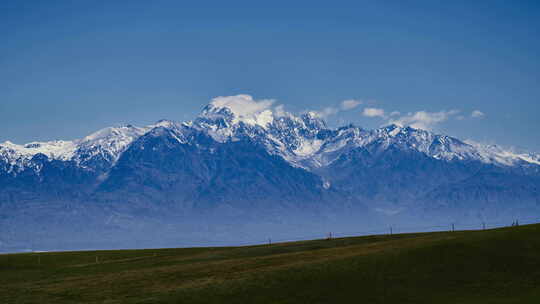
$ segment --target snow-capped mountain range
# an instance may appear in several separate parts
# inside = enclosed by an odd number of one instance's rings
[[[226,107],[219,107],[210,103],[194,121],[180,123],[166,120],[162,120],[152,125],[141,127],[129,125],[105,128],[78,140],[68,141],[60,140],[45,142],[35,142],[19,145],[7,141],[0,144],[0,160],[5,163],[7,172],[15,175],[28,167],[40,170],[32,164],[32,158],[41,153],[50,160],[71,161],[83,168],[102,170],[93,167],[92,161],[99,159],[112,166],[131,143],[149,132],[161,128],[167,129],[177,136],[178,142],[189,144],[187,139],[192,131],[204,132],[218,142],[236,141],[246,137],[256,140],[265,146],[268,152],[282,157],[293,165],[310,170],[314,168],[328,166],[346,151],[376,144],[378,149],[384,150],[391,146],[397,146],[419,152],[435,159],[448,161],[459,160],[479,161],[483,163],[501,166],[540,165],[540,154],[528,153],[516,153],[495,145],[485,145],[469,141],[464,141],[445,135],[440,135],[427,131],[393,124],[374,130],[368,130],[351,125],[333,129],[328,128],[325,122],[312,111],[298,116],[286,112],[279,115],[268,110],[256,114],[251,117],[244,117]]]
[[[171,246],[179,239],[175,237],[180,230],[191,244],[220,235],[221,239],[233,239],[240,234],[247,238],[258,238],[268,230],[290,233],[290,229],[313,231],[330,224],[342,228],[413,222],[422,219],[436,223],[450,217],[454,220],[505,219],[521,215],[540,216],[540,155],[533,153],[518,153],[492,145],[484,145],[406,126],[390,125],[371,130],[352,125],[330,129],[315,111],[295,116],[264,101],[258,104],[236,103],[237,99],[215,98],[193,121],[179,122],[163,120],[149,126],[137,127],[130,125],[105,128],[79,140],[67,141],[36,142],[20,145],[7,142],[0,144],[0,230],[9,232],[0,237],[0,244],[12,244],[10,248],[21,248],[18,239],[46,241],[49,247],[75,238],[85,242],[70,245],[65,248],[108,248],[113,246],[135,247],[128,236],[145,239],[147,246]],[[97,232],[108,236],[107,241],[94,238]],[[41,228],[39,237],[33,233],[36,225]]]

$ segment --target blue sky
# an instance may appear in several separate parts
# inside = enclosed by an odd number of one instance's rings
[[[289,111],[341,109],[341,101],[353,99],[363,103],[347,110],[325,112],[331,125],[350,122],[372,129],[393,120],[413,125],[415,119],[430,121],[425,127],[461,138],[540,151],[540,5],[538,1],[492,1],[296,1],[198,1],[196,5],[179,1],[119,1],[1,1],[0,12],[2,45],[0,51],[0,142],[7,140],[17,143],[44,140],[79,138],[101,128],[120,123],[149,124],[163,118],[174,120],[191,120],[213,97],[246,94],[256,99],[275,99]]]

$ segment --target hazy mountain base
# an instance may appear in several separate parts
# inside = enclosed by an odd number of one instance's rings
[[[101,202],[90,202],[86,204],[71,203],[31,202],[25,208],[18,204],[18,210],[9,209],[9,217],[0,218],[0,251],[56,250],[124,248],[154,248],[186,246],[200,246],[223,245],[267,242],[269,237],[275,240],[322,237],[334,228],[341,231],[353,229],[367,230],[375,224],[375,217],[366,217],[366,209],[351,209],[346,213],[341,210],[314,208],[301,210],[293,207],[268,207],[255,212],[254,206],[250,209],[234,207],[226,204],[220,204],[212,208],[186,210],[186,207],[167,204],[155,206],[151,209],[135,208],[129,205],[119,206],[115,204],[108,205]]]
[[[10,208],[10,216],[0,218],[0,252],[76,250],[137,248],[157,248],[203,246],[224,246],[323,238],[331,233],[335,236],[347,236],[406,232],[451,230],[453,225],[455,229],[477,229],[508,226],[517,219],[524,223],[539,220],[540,209],[530,206],[499,212],[500,208],[473,209],[463,206],[442,207],[436,210],[412,210],[391,215],[356,206],[341,206],[337,208],[324,208],[319,205],[306,208],[291,207],[294,203],[284,206],[269,203],[263,208],[259,206],[242,207],[224,204],[209,208],[186,211],[185,207],[166,204],[149,208],[134,208],[130,205],[106,204],[102,202],[90,202],[85,204],[58,202],[32,202],[23,207],[19,203],[16,212]]]

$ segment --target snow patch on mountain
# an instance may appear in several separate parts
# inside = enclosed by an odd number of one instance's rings
[[[18,145],[11,142],[7,141],[1,144],[0,147],[2,150],[16,155],[23,158],[28,159],[32,158],[36,154],[41,153],[49,157],[62,160],[67,160],[71,158],[75,152],[76,144],[74,141],[70,141],[56,140],[57,141],[41,142],[33,142],[22,145]]]
[[[499,146],[495,145],[487,145],[483,144],[470,140],[466,140],[467,143],[472,146],[477,150],[479,155],[485,163],[494,162],[508,166],[513,166],[517,164],[522,162],[526,162],[532,164],[540,165],[540,158],[536,155],[532,153],[520,153],[514,152],[510,149],[505,149]]]
[[[111,127],[102,129],[82,139],[77,142],[77,153],[72,159],[80,164],[89,159],[98,156],[109,162],[111,165],[115,163],[121,154],[127,147],[133,141],[146,133],[156,125],[143,128],[129,125],[119,127]]]
[[[299,148],[295,150],[294,151],[295,154],[302,157],[310,156],[319,151],[321,146],[322,146],[323,142],[322,140],[314,139],[310,140],[303,140],[301,143]]]
[[[46,155],[48,158],[66,161],[70,160],[75,154],[77,146],[76,142],[71,141],[55,140],[57,141],[41,142],[33,142],[22,145],[15,144],[9,141],[0,144],[0,160],[7,164],[7,173],[19,172],[27,166],[35,155],[40,154]]]
[[[133,141],[155,127],[155,125],[141,128],[129,125],[118,127],[110,127],[102,129],[83,138],[78,140],[66,141],[59,140],[46,142],[33,142],[21,145],[15,144],[8,141],[0,144],[0,159],[4,161],[8,166],[8,173],[17,173],[21,171],[26,167],[40,168],[29,165],[36,154],[43,154],[50,160],[74,161],[79,165],[83,167],[87,167],[90,160],[98,156],[112,166],[120,155],[127,147]]]

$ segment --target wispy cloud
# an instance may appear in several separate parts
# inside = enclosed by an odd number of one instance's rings
[[[341,110],[345,111],[354,109],[363,103],[362,101],[354,99],[348,99],[341,102]]]
[[[426,111],[409,112],[405,114],[403,114],[397,111],[387,112],[385,109],[372,107],[365,107],[361,114],[366,117],[383,119],[384,124],[394,124],[402,126],[409,126],[420,129],[431,130],[437,125],[451,119],[459,120],[463,120],[469,117],[465,114],[460,114],[460,111],[455,109],[432,112]],[[479,110],[475,110],[470,113],[470,118],[482,118],[486,115]]]
[[[355,99],[348,99],[343,101],[338,105],[340,106],[334,106],[326,107],[323,109],[319,111],[309,111],[322,118],[326,118],[330,116],[332,116],[344,111],[348,111],[352,110],[356,108],[360,105],[363,104],[363,101]]]
[[[386,118],[385,112],[384,109],[376,108],[364,108],[362,115],[368,117],[377,117]]]
[[[482,118],[486,115],[481,111],[477,110],[475,110],[471,112],[471,117],[474,118]]]
[[[277,117],[281,117],[287,115],[288,112],[285,111],[284,106],[285,105],[280,104],[274,108],[274,113]]]
[[[387,111],[383,108],[367,107],[362,110],[361,115],[372,118],[377,118],[382,120],[387,124],[396,124],[402,126],[409,126],[420,129],[431,130],[437,125],[451,119],[459,120],[470,119],[478,119],[486,116],[481,110],[473,110],[470,115],[460,114],[460,110],[446,110],[435,112],[424,111],[410,112],[403,114],[397,111]],[[243,94],[232,96],[222,96],[214,98],[211,102],[212,106],[229,108],[239,120],[243,120],[247,122],[258,123],[263,125],[272,120],[272,117],[280,117],[288,114],[284,109],[283,105],[274,106],[274,99],[267,99],[255,100],[252,96]],[[357,108],[363,104],[370,104],[361,100],[353,99],[342,100],[338,105],[326,107],[319,111],[309,111],[320,118],[327,118],[345,111],[350,111]]]
[[[460,112],[457,110],[450,110],[448,111],[431,112],[423,111],[419,111],[395,118],[390,118],[388,121],[389,124],[395,124],[403,126],[409,126],[420,129],[431,130],[434,126],[438,124],[446,121]]]
[[[325,118],[330,116],[335,115],[339,112],[339,108],[333,107],[327,107],[319,111],[311,111],[314,113],[318,116],[322,118]]]

